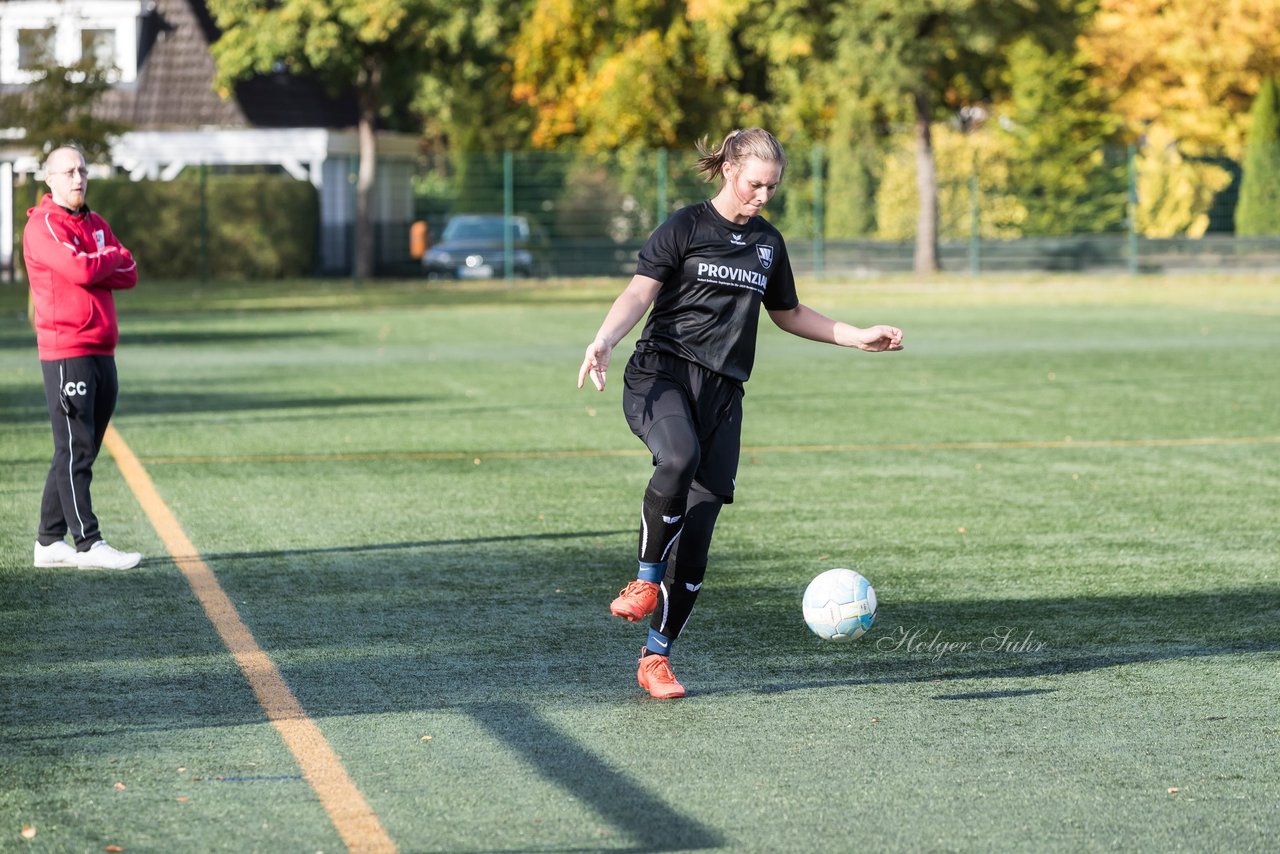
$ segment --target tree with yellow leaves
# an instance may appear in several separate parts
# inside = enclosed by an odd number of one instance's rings
[[[1082,56],[1097,70],[1097,82],[1109,94],[1113,109],[1123,118],[1131,136],[1141,142],[1138,163],[1138,228],[1144,235],[1156,237],[1203,235],[1214,194],[1227,186],[1231,176],[1212,157],[1240,158],[1249,127],[1248,110],[1264,77],[1280,72],[1280,0],[1099,0],[1097,12],[1078,42]]]
[[[536,0],[511,46],[515,101],[531,106],[537,116],[531,142],[542,149],[571,140],[591,152],[637,145],[662,147],[689,142],[704,135],[718,136],[728,127],[768,123],[777,111],[771,104],[791,101],[781,90],[786,77],[772,72],[791,56],[803,54],[808,43],[799,33],[814,26],[806,16],[784,17],[797,0],[787,0],[768,6],[736,0],[689,0],[683,3],[625,0],[604,5],[592,0]]]
[[[1098,80],[1135,136],[1157,125],[1164,127],[1191,153],[1240,156],[1248,127],[1248,111],[1264,78],[1280,73],[1280,0],[1098,0],[1098,10],[1078,42],[1082,55],[1097,70]]]

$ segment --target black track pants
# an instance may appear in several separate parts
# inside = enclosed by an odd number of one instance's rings
[[[85,356],[61,360],[41,362],[46,396],[52,428],[54,451],[41,502],[38,540],[43,546],[59,540],[70,533],[78,549],[83,551],[102,538],[90,497],[92,470],[117,401],[118,383],[115,361],[111,356]]]

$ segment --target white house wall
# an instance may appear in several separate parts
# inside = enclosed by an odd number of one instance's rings
[[[319,237],[320,266],[322,270],[342,270],[351,268],[353,255],[352,246],[355,203],[354,186],[356,160],[353,154],[327,158],[322,164],[322,181],[319,187],[321,229]]]
[[[120,71],[116,83],[133,83],[137,76],[139,21],[144,8],[141,0],[82,0],[76,4],[52,0],[0,0],[0,84],[23,84],[32,82],[33,75],[20,69],[18,63],[18,32],[27,29],[55,29],[54,58],[60,64],[68,67],[81,60],[81,31],[86,30],[111,30],[114,34],[114,63]]]
[[[404,222],[412,219],[414,211],[413,178],[416,166],[414,160],[398,159],[387,159],[379,168],[377,177],[376,196],[376,219],[381,222],[390,223]]]
[[[13,262],[15,226],[13,214],[14,201],[13,194],[13,169],[11,163],[0,161],[0,275],[7,274]]]

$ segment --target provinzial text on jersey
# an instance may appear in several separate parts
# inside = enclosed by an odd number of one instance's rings
[[[697,274],[699,278],[710,277],[729,283],[741,283],[749,285],[763,293],[768,281],[767,277],[762,273],[724,265],[718,265],[701,262],[698,265]]]

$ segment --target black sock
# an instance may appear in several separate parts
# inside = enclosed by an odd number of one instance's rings
[[[672,548],[684,525],[684,517],[688,495],[670,496],[659,496],[650,485],[645,492],[642,507],[642,524],[638,547],[639,577],[643,580],[657,582],[666,574],[667,561]]]

